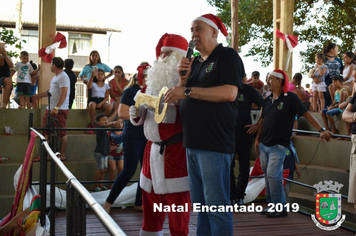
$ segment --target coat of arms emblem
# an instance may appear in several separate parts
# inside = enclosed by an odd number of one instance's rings
[[[320,182],[318,184],[312,185],[317,189],[316,200],[316,214],[311,215],[312,219],[318,228],[329,231],[339,228],[344,221],[346,216],[341,214],[341,195],[339,192],[343,185],[335,181],[335,184],[333,184],[333,181],[324,181],[325,185]],[[334,192],[336,193],[329,193]]]

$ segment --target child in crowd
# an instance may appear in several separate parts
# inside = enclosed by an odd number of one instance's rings
[[[105,78],[105,74],[104,70],[100,69],[96,70],[98,71],[92,71],[90,79],[87,85],[88,89],[91,89],[91,95],[89,105],[89,110],[90,122],[88,126],[88,128],[93,128],[95,127],[94,122],[95,113],[96,109],[98,109],[103,110],[106,115],[109,116],[112,111],[112,104],[108,103],[109,99],[109,95],[110,87],[107,83],[104,82]],[[93,133],[93,131],[88,131],[89,135]]]
[[[20,109],[25,109],[27,106],[27,110],[31,108],[30,99],[31,95],[31,85],[35,85],[36,81],[36,77],[37,72],[41,69],[39,64],[37,70],[34,70],[29,62],[29,55],[27,51],[21,51],[20,56],[20,58],[21,62],[16,63],[15,67],[11,70],[10,79],[17,71],[17,91],[19,95]]]
[[[122,67],[118,65],[114,67],[114,77],[113,79],[109,81],[111,102],[113,106],[113,111],[111,115],[109,116],[109,120],[112,120],[115,116],[119,115],[117,113],[120,102],[124,87],[126,87],[128,83],[128,79],[126,81],[125,74]]]
[[[310,94],[311,92],[310,84],[308,83],[306,83],[305,87],[307,88],[305,90],[309,92]]]
[[[341,103],[348,99],[348,95],[347,91],[343,87],[343,78],[340,76],[333,76],[332,79],[334,88],[336,89],[334,98],[335,102],[330,106],[326,108],[321,110],[321,116],[323,120],[325,126],[327,130],[332,130],[333,134],[337,134],[339,132],[338,131],[335,126],[333,116],[343,112],[344,111],[339,108],[339,103]],[[329,120],[330,125],[329,127],[328,122]]]
[[[123,140],[122,131],[108,131],[108,134],[110,138],[110,145],[109,143],[110,150],[108,156],[109,174],[110,180],[115,180],[116,176],[116,168],[117,170],[117,175],[119,175],[123,168],[124,159],[123,146]],[[113,126],[114,128],[123,129],[123,119],[116,116],[113,120],[114,124]],[[112,188],[113,184],[111,184],[109,188],[110,189]]]
[[[38,83],[38,74],[36,74],[34,78],[34,84],[31,85],[31,96],[35,94],[37,93]],[[37,109],[38,107],[38,100],[33,100],[32,97],[30,97],[30,102],[31,106],[33,109]],[[31,59],[30,63],[32,67],[35,71],[39,68],[38,67]]]
[[[109,145],[110,139],[107,133],[108,132],[104,130],[100,130],[96,132],[96,147],[94,151],[94,156],[96,160],[97,168],[98,169],[95,175],[94,181],[102,181],[104,178],[108,165],[108,161]],[[113,125],[115,123],[113,122],[109,122],[106,114],[101,113],[96,116],[95,119],[98,126],[98,128],[106,128]],[[96,192],[104,190],[107,190],[107,188],[101,184],[96,183],[94,186],[94,191]],[[116,140],[116,138],[113,139]]]
[[[64,63],[64,67],[65,67],[64,71],[68,76],[70,80],[70,87],[69,104],[69,109],[72,109],[73,102],[75,97],[75,86],[77,81],[77,77],[75,73],[72,71],[74,64],[74,63],[73,59],[68,58],[70,59],[65,59]]]
[[[38,81],[38,77],[36,74],[35,79],[35,84],[33,85],[31,85],[31,96],[35,94],[37,93]],[[32,97],[30,97],[30,102],[31,108],[36,109],[38,108],[38,100],[33,100]],[[16,85],[15,92],[15,97],[13,99],[19,106],[20,104],[18,91],[18,87]],[[36,70],[37,70],[37,66],[31,59],[30,63],[33,69]]]
[[[315,63],[316,61],[315,67],[313,72],[307,75],[313,79],[312,85],[313,97],[313,112],[318,112],[317,103],[318,97],[320,102],[320,107],[323,108],[325,107],[324,92],[326,92],[326,89],[325,78],[329,72],[327,65],[323,64],[325,63],[325,54],[323,53],[317,53],[315,56]]]
[[[348,93],[351,94],[353,85],[354,85],[354,79],[353,72],[356,67],[355,62],[354,56],[355,56],[353,52],[346,52],[343,57],[344,63],[344,68],[342,72],[344,82],[343,84],[345,88],[346,90],[347,88]]]
[[[313,97],[311,88],[309,83],[308,83],[305,85],[306,89],[304,90],[306,97],[304,102],[306,103],[304,104],[309,104],[309,106],[308,110],[311,112],[313,109],[314,111],[313,106]]]
[[[96,70],[101,69],[105,71],[103,72],[109,72],[109,74],[108,75],[104,77],[104,80],[109,77],[113,74],[113,70],[108,66],[105,64],[101,62],[101,58],[99,52],[95,50],[94,50],[90,52],[89,57],[89,64],[85,65],[81,72],[80,71],[79,77],[83,82],[86,86],[89,82],[92,73],[98,71]],[[91,89],[88,89],[87,91],[88,103],[88,107],[90,102],[91,94]]]

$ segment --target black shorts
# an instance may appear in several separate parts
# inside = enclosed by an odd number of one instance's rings
[[[6,77],[1,77],[0,80],[0,87],[4,87],[4,81]]]
[[[0,94],[2,94],[2,89],[1,88],[5,87],[4,86],[4,80],[9,77],[1,77],[0,79]],[[12,91],[13,87],[13,85],[11,88]]]
[[[90,100],[90,102],[96,102],[94,103],[98,104],[104,100],[106,98],[100,97],[91,97]]]
[[[30,97],[31,95],[31,84],[27,83],[19,83],[17,84],[18,94],[21,96],[22,95]]]

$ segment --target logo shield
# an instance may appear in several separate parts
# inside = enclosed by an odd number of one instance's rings
[[[319,222],[327,225],[334,224],[340,220],[341,216],[341,194],[333,194],[320,193],[316,194],[316,217]]]

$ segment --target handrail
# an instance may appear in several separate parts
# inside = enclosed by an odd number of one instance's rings
[[[282,179],[291,183],[299,185],[305,187],[312,189],[318,190],[314,187],[314,186],[300,182],[290,179],[282,177],[284,178]],[[249,176],[249,178],[265,178],[265,175],[260,175],[258,176]],[[342,198],[347,199],[348,199],[348,196],[344,195],[341,195]],[[324,192],[331,193],[335,193],[335,192],[327,190],[327,191]],[[237,180],[237,177],[236,178]]]
[[[297,129],[293,129],[293,132],[295,132],[307,134],[320,135],[320,132],[315,131],[301,130]],[[349,138],[350,138],[352,137],[348,135],[332,134],[330,135],[333,137]]]
[[[107,130],[112,131],[123,131],[123,129],[119,128],[71,128],[65,127],[67,128],[60,128],[59,126],[58,130],[73,131],[104,131],[102,130],[109,131]],[[46,128],[38,127],[34,127],[34,129],[42,131],[44,130],[48,130]]]
[[[59,168],[66,177],[68,179],[67,183],[71,184],[94,212],[95,214],[101,222],[111,235],[116,235],[120,236],[122,235],[126,235],[124,232],[117,224],[112,218],[91,195],[87,190],[76,178],[67,168],[60,160],[52,150],[42,134],[40,134],[35,128],[29,128],[34,132],[40,137],[43,142],[43,144],[51,158]]]

